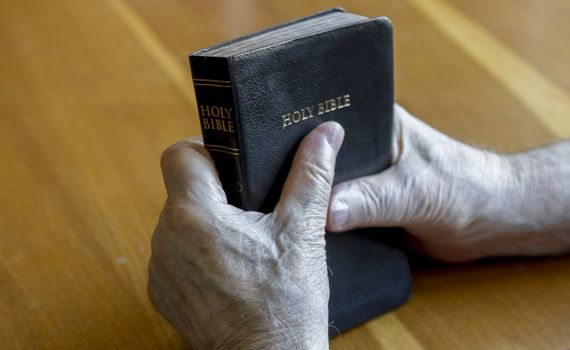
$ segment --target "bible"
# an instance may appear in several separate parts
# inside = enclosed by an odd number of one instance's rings
[[[335,8],[191,53],[190,62],[204,144],[214,162],[229,203],[245,210],[271,212],[278,200],[296,149],[303,137],[320,123],[335,120],[345,128],[345,141],[337,157],[335,183],[377,173],[388,167],[391,161],[393,110],[393,65],[392,24],[386,17],[370,19]],[[405,254],[392,244],[381,241],[373,228],[335,235],[326,235],[327,262],[330,270],[329,278],[331,291],[329,314],[331,324],[342,332],[405,302],[410,295],[411,279]]]

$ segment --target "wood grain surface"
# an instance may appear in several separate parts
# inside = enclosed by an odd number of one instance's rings
[[[200,132],[187,61],[188,52],[246,33],[333,6],[368,16],[390,16],[395,26],[396,92],[398,101],[433,126],[465,142],[512,153],[570,136],[570,2],[563,0],[365,0],[361,1],[247,0],[200,1],[178,0],[52,0],[2,1],[0,15],[0,323],[0,349],[188,349],[184,342],[154,310],[146,297],[146,266],[150,253],[149,240],[165,196],[158,162],[162,149],[177,140]],[[417,267],[414,272],[414,295],[408,304],[331,341],[332,349],[570,349],[570,261],[569,257],[481,262],[462,266]]]

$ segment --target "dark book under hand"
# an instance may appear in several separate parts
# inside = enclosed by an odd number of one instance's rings
[[[372,19],[348,13],[341,9],[332,9],[198,51],[189,56],[204,142],[215,163],[229,203],[245,210],[271,212],[279,197],[297,147],[304,136],[322,122],[335,120],[345,128],[345,141],[337,157],[335,183],[377,173],[390,166],[391,156],[393,109],[393,69],[392,24],[387,18]],[[330,287],[329,316],[332,335],[355,326],[404,303],[410,295],[411,281],[407,260],[403,252],[389,243],[379,240],[378,230],[370,229],[335,235],[326,234]]]

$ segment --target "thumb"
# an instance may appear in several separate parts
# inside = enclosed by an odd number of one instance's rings
[[[278,204],[275,209],[275,214],[287,222],[298,221],[308,217],[318,217],[323,219],[323,226],[329,201],[337,154],[344,138],[344,130],[340,124],[333,122],[322,123],[306,136],[300,144],[293,160],[292,166],[285,184]]]
[[[404,226],[409,220],[409,210],[403,182],[396,169],[392,168],[379,174],[358,179],[339,184],[332,190],[326,229],[332,232],[345,231],[350,229],[366,227],[379,227]]]

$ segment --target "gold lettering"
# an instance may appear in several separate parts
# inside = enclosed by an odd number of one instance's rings
[[[205,117],[209,117],[210,115],[210,109],[208,105],[200,105],[201,115],[201,116]]]
[[[332,100],[329,100],[330,104],[331,108],[330,106],[330,111],[335,111],[337,109],[337,105],[335,99],[330,99]]]
[[[306,107],[301,110],[302,118],[302,120],[306,120],[311,118],[313,117],[313,113],[312,112],[314,108],[314,105],[308,107]]]
[[[219,106],[200,105],[200,112],[203,117],[202,120],[202,128],[205,130],[214,130],[228,132],[233,133],[235,129],[234,130],[234,125],[231,120],[231,116],[232,108]]]
[[[212,106],[210,107],[211,115],[214,117],[218,118],[220,115],[220,108],[216,106]]]
[[[298,111],[294,111],[292,115],[292,119],[294,123],[298,123],[301,119],[301,113]]]
[[[318,115],[321,115],[325,113],[325,111],[323,103],[318,103]]]
[[[327,113],[333,112],[340,109],[345,108],[350,106],[350,94],[337,96],[309,106],[301,108],[295,111],[282,115],[283,128],[290,126],[304,120],[312,118],[316,115],[320,116]],[[226,113],[229,115],[231,108]],[[211,114],[215,113],[211,108]]]
[[[231,114],[232,108],[222,107],[222,118],[229,118]],[[224,114],[223,112],[225,112],[225,116]]]
[[[305,120],[309,119],[309,117],[306,113],[306,111],[304,107],[301,111],[302,118],[300,119]]]
[[[291,116],[290,112],[289,114],[284,115],[282,116],[283,122],[283,128],[288,127],[286,126],[292,125]]]
[[[345,107],[343,103],[342,102],[342,96],[340,96],[336,98],[336,102],[339,110],[340,109],[341,109]]]

